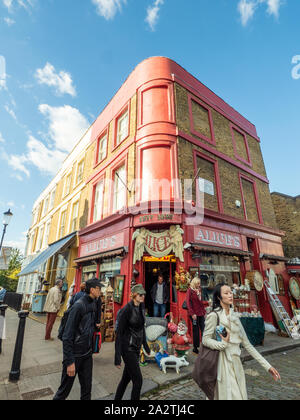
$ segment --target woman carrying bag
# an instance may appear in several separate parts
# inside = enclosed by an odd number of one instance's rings
[[[193,352],[197,354],[199,353],[198,349],[200,345],[200,330],[202,338],[205,326],[205,319],[206,311],[202,300],[201,283],[199,278],[195,277],[191,282],[190,286],[187,292],[186,301],[188,311],[188,315],[189,315],[193,325]]]
[[[280,380],[280,376],[276,369],[271,366],[258,352],[250,343],[238,316],[234,312],[232,308],[233,300],[233,295],[230,287],[224,284],[220,284],[215,287],[213,298],[213,311],[207,318],[202,344],[206,348],[219,353],[217,364],[214,392],[214,400],[248,400],[247,393],[245,376],[240,357],[241,353],[240,344],[244,347],[253,358],[268,372],[272,375],[275,381]],[[217,331],[220,326],[226,329],[221,335]]]

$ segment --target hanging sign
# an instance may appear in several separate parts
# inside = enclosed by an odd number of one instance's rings
[[[132,240],[136,240],[134,253],[133,260],[133,264],[141,260],[145,251],[146,251],[152,256],[159,258],[161,258],[170,254],[174,253],[176,257],[180,259],[180,261],[184,262],[183,251],[183,231],[179,225],[172,225],[169,230],[162,232],[158,233],[152,232],[144,228],[138,229],[134,232]]]

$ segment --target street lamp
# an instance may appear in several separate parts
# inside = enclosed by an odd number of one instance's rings
[[[8,211],[4,213],[3,221],[4,229],[3,227],[3,232],[0,245],[0,253],[1,253],[3,242],[6,231],[6,229],[13,215],[9,208],[9,210]]]

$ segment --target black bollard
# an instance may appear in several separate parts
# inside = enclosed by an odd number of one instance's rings
[[[1,325],[2,321],[0,321],[0,354],[2,354],[2,339],[4,326],[5,318],[5,313],[8,307],[8,305],[0,304],[0,316],[3,317],[3,325]]]
[[[18,314],[19,318],[20,318],[18,331],[16,341],[13,360],[11,370],[9,376],[9,380],[12,382],[16,382],[19,380],[20,376],[20,368],[22,355],[24,336],[26,320],[27,316],[28,318],[29,312],[27,311],[20,311]]]

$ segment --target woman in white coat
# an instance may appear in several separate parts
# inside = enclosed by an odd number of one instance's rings
[[[241,343],[251,356],[268,372],[272,375],[275,381],[280,380],[280,375],[258,352],[250,343],[238,316],[232,309],[233,299],[233,294],[230,287],[224,284],[218,284],[214,290],[213,305],[213,312],[208,315],[203,338],[203,346],[220,351],[218,366],[218,371],[217,382],[215,390],[215,400],[248,400],[244,370],[240,358],[241,352],[240,345]],[[222,337],[222,342],[216,341],[216,330],[218,322],[218,317],[215,312],[219,314],[220,325],[226,328],[228,334],[226,338]]]

